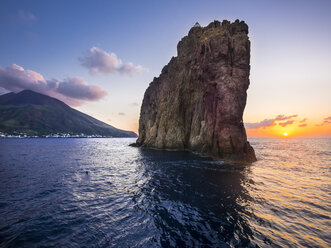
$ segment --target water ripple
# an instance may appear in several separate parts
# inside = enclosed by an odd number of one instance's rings
[[[218,162],[187,152],[158,151],[129,147],[133,139],[0,139],[0,247],[174,247],[331,247],[330,217],[331,203],[331,184],[330,179],[331,139],[254,139],[250,141],[257,152],[258,162],[247,166],[230,165],[222,161]]]

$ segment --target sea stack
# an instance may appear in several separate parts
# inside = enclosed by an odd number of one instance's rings
[[[212,157],[217,159],[243,163],[248,163],[256,161],[255,152],[248,142],[243,122],[243,113],[246,103],[247,96],[246,92],[249,86],[250,62],[250,43],[248,35],[248,27],[245,22],[237,20],[231,23],[225,19],[222,23],[215,21],[203,28],[197,23],[190,30],[187,36],[183,37],[177,46],[177,57],[173,57],[168,64],[162,70],[161,74],[151,82],[145,93],[141,109],[139,124],[139,136],[136,142],[136,146],[141,146],[160,149],[177,150],[188,150]]]

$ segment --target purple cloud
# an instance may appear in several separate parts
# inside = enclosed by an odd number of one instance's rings
[[[22,10],[19,10],[18,15],[19,18],[24,21],[32,21],[36,20],[36,16],[32,13],[30,12],[26,12]]]
[[[294,123],[294,120],[290,120],[288,121],[279,123],[280,126],[285,127]]]
[[[253,129],[264,128],[276,125],[278,121],[283,121],[288,120],[288,121],[280,123],[279,124],[279,125],[284,126],[292,124],[295,121],[293,120],[289,120],[296,117],[299,115],[292,115],[288,116],[282,115],[277,115],[275,118],[271,119],[266,119],[262,121],[253,123],[246,123],[244,124],[247,130],[248,129]]]
[[[316,124],[316,126],[322,126],[326,125],[331,124],[331,116],[324,118],[323,122],[320,124]]]
[[[122,112],[119,112],[118,115],[123,116],[126,114]]]
[[[298,116],[299,115],[284,116],[286,115],[280,115],[276,116],[275,120],[280,121],[288,120],[294,118]]]
[[[252,123],[245,123],[245,127],[248,129],[257,129],[262,127],[263,128],[272,126],[276,125],[275,120],[276,119],[266,119],[260,122]]]
[[[299,127],[306,127],[307,125],[305,122],[304,124],[300,124]]]
[[[2,95],[8,93],[9,93],[9,91],[1,87],[0,88],[0,95]]]
[[[79,78],[68,78],[61,82],[55,79],[45,80],[43,76],[39,73],[35,72],[31,70],[26,70],[22,67],[15,64],[5,68],[0,67],[0,87],[7,91],[18,92],[27,89],[31,90],[57,98],[63,101],[72,106],[77,106],[82,104],[86,101],[92,101],[99,100],[108,93],[99,86],[95,85],[88,85],[83,79]]]
[[[300,121],[298,122],[302,123],[306,122],[307,118],[305,118]]]
[[[331,121],[331,116],[324,118],[324,121],[326,121],[330,123]]]
[[[133,63],[129,62],[129,63],[121,65],[118,69],[118,71],[122,74],[127,74],[132,76],[142,71],[143,69],[143,67],[139,65],[138,66],[134,66]]]
[[[0,67],[0,87],[1,87],[9,91],[17,92],[25,89],[29,89],[41,92],[45,92],[50,88],[46,81],[41,74],[38,73],[31,70],[24,70],[24,68],[15,64],[5,68]]]
[[[57,92],[58,92],[66,96],[73,98],[92,101],[97,100],[107,95],[107,92],[103,90],[100,86],[96,85],[89,85],[81,78],[69,78],[64,81],[58,84]]]
[[[84,56],[79,58],[81,65],[85,67],[93,74],[113,74],[117,73],[129,75],[131,76],[140,72],[143,70],[143,67],[139,65],[137,66],[133,65],[130,61],[129,63],[123,64],[121,59],[119,59],[115,53],[108,53],[96,47],[92,47]]]

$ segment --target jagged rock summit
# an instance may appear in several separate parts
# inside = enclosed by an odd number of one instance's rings
[[[145,93],[141,109],[139,124],[139,136],[135,145],[160,149],[181,150],[188,150],[220,159],[237,162],[256,162],[255,154],[247,139],[242,117],[246,102],[247,95],[246,91],[249,85],[250,61],[250,42],[248,36],[248,27],[245,22],[237,20],[231,23],[225,19],[222,23],[215,21],[204,27],[196,24],[183,39],[177,45],[178,56],[172,58],[168,64],[163,68],[160,76],[152,81]]]

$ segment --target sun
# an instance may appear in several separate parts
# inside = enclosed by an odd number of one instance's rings
[[[283,134],[285,137],[289,135],[287,134],[289,133],[285,132]]]

